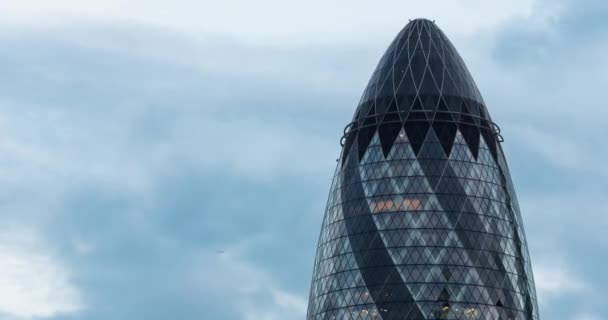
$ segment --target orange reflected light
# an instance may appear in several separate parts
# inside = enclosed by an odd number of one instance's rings
[[[386,212],[403,211],[401,210],[417,211],[422,209],[422,205],[420,199],[404,199],[403,201],[397,200],[399,201],[393,201],[393,199],[389,199],[385,200],[381,200],[373,203],[373,212],[376,213]]]

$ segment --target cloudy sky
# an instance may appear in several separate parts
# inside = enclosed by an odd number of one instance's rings
[[[523,212],[536,277],[542,318],[560,320],[607,320],[605,309],[608,254],[608,174],[607,157],[608,113],[604,102],[608,79],[608,4],[598,0],[329,1],[241,0],[203,1],[117,0],[5,0],[0,2],[0,214],[0,320],[46,319],[144,319],[295,320],[304,318],[315,247],[343,127],[350,119],[364,87],[386,46],[410,18],[433,18],[456,45],[477,82],[495,121],[502,127],[505,148]]]

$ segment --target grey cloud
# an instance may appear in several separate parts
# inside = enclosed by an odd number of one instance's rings
[[[545,303],[541,307],[542,318],[561,319],[575,318],[584,310],[598,309],[598,290],[607,282],[601,270],[608,259],[605,253],[606,242],[599,236],[606,228],[607,209],[602,200],[608,189],[605,180],[606,171],[603,159],[608,155],[605,145],[606,129],[606,112],[602,102],[608,64],[603,55],[605,51],[606,27],[601,18],[606,16],[606,5],[597,1],[565,1],[560,3],[541,1],[537,8],[538,12],[528,20],[515,21],[497,34],[489,53],[493,62],[484,75],[495,81],[487,88],[486,100],[491,110],[496,110],[495,119],[501,125],[506,140],[504,145],[511,160],[511,169],[519,194],[527,228],[533,261],[558,267],[561,259],[565,281],[578,281],[587,285],[574,291],[557,290],[557,294],[539,292]],[[534,17],[556,4],[562,6],[559,15],[543,28],[534,28]]]
[[[0,112],[1,150],[6,150],[1,175],[3,218],[41,226],[55,251],[74,268],[73,280],[90,307],[81,313],[57,319],[192,319],[197,318],[242,319],[242,311],[226,307],[221,296],[240,284],[227,280],[223,287],[205,287],[196,270],[211,276],[223,271],[214,252],[231,249],[234,242],[253,242],[235,261],[259,271],[280,291],[306,297],[318,229],[343,125],[349,120],[364,85],[385,44],[372,44],[363,48],[334,47],[289,49],[248,45],[224,39],[203,42],[145,27],[89,25],[77,30],[63,28],[15,34],[0,33]],[[527,135],[517,136],[518,128],[529,127],[548,135],[592,138],[590,145],[598,145],[606,132],[597,93],[583,98],[574,93],[588,88],[581,75],[568,73],[575,68],[590,68],[584,60],[565,71],[556,67],[580,51],[555,50],[552,59],[529,60],[537,56],[534,46],[518,46],[519,57],[496,54],[513,43],[512,30],[507,29],[496,38],[495,48],[481,43],[483,61],[471,61],[472,65],[492,67],[477,69],[488,106],[504,131],[506,148],[520,195],[524,195],[522,205],[531,240],[568,249],[564,259],[581,262],[569,267],[587,282],[605,283],[600,265],[607,259],[596,251],[600,244],[587,245],[585,236],[569,236],[558,222],[598,218],[602,205],[596,202],[607,186],[586,181],[575,167],[567,174],[559,163],[548,166],[550,159],[530,150],[534,144],[524,145]],[[543,317],[560,319],[578,312],[558,296],[543,310]],[[588,220],[583,224],[571,224],[577,233],[599,234],[602,225]],[[601,304],[576,295],[576,305],[598,310]],[[547,48],[566,48],[566,42],[549,42]],[[531,34],[529,42],[543,44],[542,35]],[[567,74],[577,79],[563,82],[558,76]],[[601,80],[599,73],[589,73],[588,80]],[[537,244],[533,257],[546,248]],[[261,234],[267,235],[265,241],[252,241]],[[565,24],[561,28],[573,33],[575,28]],[[597,49],[593,40],[583,46]],[[592,188],[599,193],[583,197]],[[274,306],[263,303],[262,312]]]
[[[4,218],[40,227],[55,252],[70,265],[72,281],[79,289],[88,307],[79,314],[58,316],[57,319],[152,319],[212,317],[218,319],[242,319],[242,310],[225,307],[215,295],[215,290],[231,290],[206,286],[194,278],[203,275],[211,278],[218,269],[204,269],[217,256],[208,253],[201,259],[201,251],[214,252],[237,240],[245,242],[261,233],[271,234],[273,240],[251,248],[240,263],[272,270],[286,257],[295,264],[271,272],[278,304],[287,303],[288,309],[306,293],[309,277],[291,282],[293,272],[308,274],[313,255],[315,221],[323,206],[328,181],[315,182],[311,175],[330,177],[343,120],[344,94],[341,88],[319,87],[311,96],[306,87],[277,81],[259,81],[183,65],[156,57],[147,60],[127,52],[82,46],[78,41],[65,41],[72,35],[33,33],[16,39],[3,35],[0,84],[3,141],[24,151],[7,153],[3,163],[8,177],[29,177],[18,181],[3,181],[5,192],[20,197],[6,197],[3,203]],[[295,53],[270,53],[286,61]],[[301,230],[283,230],[285,225],[296,223]],[[272,303],[259,311],[273,315]],[[224,279],[227,287],[241,284]],[[251,303],[263,305],[258,297]]]

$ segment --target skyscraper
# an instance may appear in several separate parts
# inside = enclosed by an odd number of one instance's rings
[[[418,18],[410,22],[395,38],[380,61],[341,140],[343,147],[331,187],[315,259],[307,319],[380,319],[384,320],[411,319],[470,319],[539,320],[533,277],[519,208],[501,146],[502,138],[498,126],[491,120],[483,100],[467,68],[452,44],[434,22]]]

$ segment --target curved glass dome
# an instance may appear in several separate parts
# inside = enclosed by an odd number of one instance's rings
[[[315,260],[307,319],[413,319],[505,319],[531,320],[539,318],[532,272],[520,212],[500,143],[502,139],[497,126],[491,120],[479,91],[458,52],[436,24],[423,18],[410,22],[397,36],[381,59],[364,92],[353,119],[346,127],[342,142],[343,148],[331,187]]]

